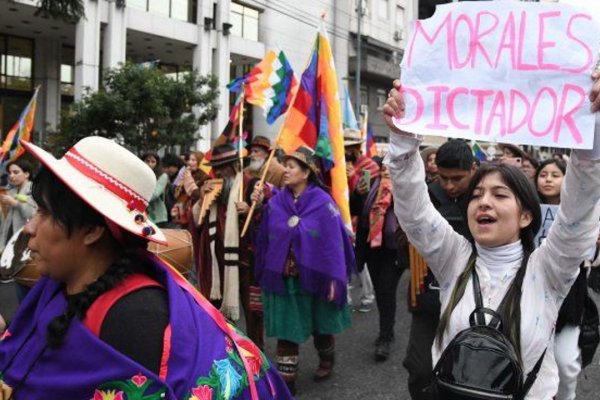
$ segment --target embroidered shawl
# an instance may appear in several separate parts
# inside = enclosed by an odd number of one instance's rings
[[[46,348],[46,333],[48,324],[65,310],[67,302],[60,283],[45,277],[35,286],[25,299],[13,321],[0,342],[0,385],[7,394],[15,388],[15,399],[82,400],[100,400],[105,399],[124,400],[141,399],[150,400],[169,399],[173,400],[288,399],[292,398],[280,376],[270,366],[268,361],[255,345],[232,328],[218,311],[172,268],[153,255],[144,253],[144,261],[168,294],[170,318],[170,335],[165,335],[164,351],[168,353],[165,376],[158,376],[114,349],[96,337],[78,320],[73,320],[60,349]]]

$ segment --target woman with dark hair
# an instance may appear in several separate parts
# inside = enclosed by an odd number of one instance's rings
[[[205,181],[209,178],[208,176],[200,167],[204,159],[204,153],[197,151],[192,151],[189,155],[187,166],[183,176],[182,183],[185,195],[189,198],[188,203],[186,207],[187,208],[189,224],[188,229],[195,229],[198,221],[193,221],[191,215],[192,206],[200,199],[200,189]]]
[[[168,175],[163,170],[160,156],[155,152],[146,152],[141,158],[153,171],[157,180],[156,186],[151,198],[147,211],[150,219],[159,227],[164,227],[168,222],[168,217],[167,208],[165,202],[165,196],[168,188],[169,180]]]
[[[587,270],[581,266],[579,274],[562,304],[559,311],[556,326],[554,349],[555,357],[558,369],[559,382],[558,391],[555,397],[556,400],[575,400],[577,380],[582,368],[581,350],[579,344],[580,325],[582,321],[587,292]],[[566,172],[567,166],[563,160],[551,158],[541,163],[537,170],[535,182],[537,191],[542,203],[556,205],[560,205],[560,195]]]
[[[6,193],[0,195],[0,200],[6,211],[5,217],[1,220],[0,237],[0,254],[4,251],[6,246],[9,241],[24,225],[34,214],[37,206],[31,195],[31,190],[32,184],[30,180],[33,173],[30,163],[20,158],[7,164],[8,178],[9,185]],[[29,287],[15,281],[14,286],[18,302],[22,301],[29,291]],[[4,284],[1,289],[6,290],[13,287],[12,284]],[[2,307],[0,307],[0,312],[6,312]]]
[[[111,140],[99,137],[88,137],[81,140],[59,160],[35,145],[25,142],[20,143],[44,165],[33,184],[33,195],[39,205],[38,211],[24,227],[31,238],[29,244],[38,270],[43,276],[23,302],[16,316],[0,340],[0,386],[3,399],[187,399],[249,399],[290,399],[285,385],[256,346],[229,326],[222,315],[171,267],[146,250],[149,241],[165,244],[165,236],[148,218],[146,210],[156,183],[155,175],[140,159]]]
[[[540,207],[533,187],[521,171],[509,165],[487,166],[477,171],[469,186],[466,218],[471,236],[471,241],[456,233],[434,208],[427,193],[423,164],[417,152],[421,137],[401,131],[394,126],[393,119],[404,117],[405,108],[399,81],[395,81],[384,109],[384,117],[392,132],[390,149],[386,162],[392,174],[395,212],[410,241],[424,258],[439,283],[442,312],[437,337],[431,352],[435,364],[453,339],[470,327],[470,317],[476,308],[476,293],[481,293],[477,302],[488,310],[499,310],[501,331],[512,345],[524,373],[523,380],[537,365],[541,367],[528,392],[511,393],[519,399],[551,399],[558,390],[558,376],[552,339],[559,307],[577,276],[584,257],[583,251],[592,247],[597,238],[600,209],[595,205],[600,197],[600,163],[591,159],[593,152],[575,150],[564,182],[560,210],[545,242],[534,250],[534,236],[540,225]],[[464,379],[494,375],[492,370],[471,371]],[[600,104],[600,82],[596,82],[590,99]]]
[[[426,183],[429,184],[434,181],[438,178],[438,168],[436,162],[436,155],[438,148],[431,146],[427,147],[420,152],[421,157],[425,166],[426,176]]]
[[[0,253],[2,253],[7,242],[16,232],[22,228],[26,221],[32,217],[36,209],[36,205],[31,195],[31,183],[30,178],[33,173],[31,165],[26,161],[22,159],[18,159],[7,164],[8,178],[9,184],[7,193],[0,195],[0,200],[6,208],[6,216],[2,221],[2,226],[0,232]]]
[[[560,194],[563,181],[567,168],[566,162],[562,160],[552,158],[544,161],[537,168],[535,176],[535,185],[540,198],[541,203],[548,204],[552,204],[556,205],[560,204]]]
[[[263,292],[265,327],[267,336],[277,338],[277,359],[278,367],[284,379],[293,392],[298,369],[299,344],[305,342],[312,334],[320,361],[314,376],[316,382],[330,377],[333,368],[335,343],[334,336],[350,326],[350,313],[348,308],[346,287],[350,271],[356,268],[351,242],[337,207],[329,194],[320,187],[317,168],[313,158],[314,151],[307,147],[302,147],[285,159],[284,188],[272,197],[265,207],[256,244],[256,276]]]

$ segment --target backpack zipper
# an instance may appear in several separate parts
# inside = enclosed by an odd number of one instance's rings
[[[450,384],[438,378],[436,384],[446,390],[450,391],[456,394],[463,395],[472,396],[475,398],[489,400],[511,400],[515,398],[514,395],[495,394],[493,393],[465,387],[462,387],[456,384]]]

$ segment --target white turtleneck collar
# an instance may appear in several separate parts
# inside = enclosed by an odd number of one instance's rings
[[[477,264],[481,267],[485,267],[489,272],[492,282],[498,282],[498,280],[502,279],[508,270],[519,266],[523,256],[523,247],[520,239],[519,241],[506,245],[495,247],[486,247],[475,243],[477,251]]]

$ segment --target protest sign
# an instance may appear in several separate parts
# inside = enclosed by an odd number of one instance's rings
[[[539,247],[548,234],[549,230],[553,223],[556,217],[558,210],[558,205],[541,204],[541,213],[542,221],[540,229],[535,236],[534,243],[536,247]]]
[[[489,141],[546,146],[591,149],[593,144],[594,117],[590,110],[589,92],[592,85],[590,75],[597,61],[600,32],[600,24],[584,11],[561,3],[501,2],[461,2],[438,6],[431,19],[414,21],[402,63],[402,89],[406,103],[406,118],[393,121],[400,129],[415,133]]]
[[[559,207],[558,205],[541,204],[541,226],[535,237],[534,242],[535,247],[539,247],[547,237],[551,226],[552,226],[557,215]],[[585,259],[593,259],[596,247],[593,245],[585,255]]]

